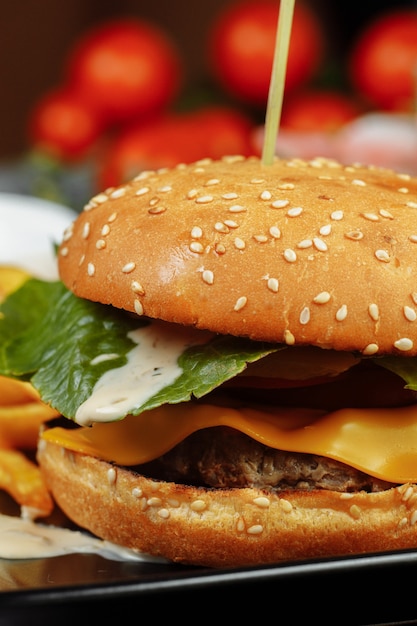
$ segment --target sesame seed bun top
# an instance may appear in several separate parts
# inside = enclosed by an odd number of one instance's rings
[[[417,353],[417,179],[387,170],[356,166],[347,167],[330,160],[276,160],[273,165],[263,165],[258,158],[229,157],[218,161],[206,160],[156,172],[144,172],[125,185],[97,194],[65,233],[59,256],[59,272],[64,284],[77,295],[144,315],[233,335],[297,345],[306,344],[343,350],[357,350],[367,355],[393,353],[411,356]]]

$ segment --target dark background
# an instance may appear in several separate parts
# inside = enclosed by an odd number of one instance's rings
[[[80,34],[96,23],[113,17],[132,15],[148,19],[159,24],[170,33],[180,49],[186,64],[188,83],[198,82],[206,70],[204,56],[205,32],[220,8],[230,4],[233,0],[155,0],[151,1],[137,0],[20,0],[3,0],[2,7],[0,45],[0,159],[4,161],[22,155],[27,147],[26,122],[29,110],[39,96],[59,82],[64,60],[69,49]],[[417,5],[417,1],[383,0],[362,0],[358,3],[329,0],[306,0],[317,12],[326,28],[328,49],[333,61],[343,64],[346,51],[364,23],[388,9]]]

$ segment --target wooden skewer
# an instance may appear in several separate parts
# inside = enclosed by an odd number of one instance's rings
[[[267,103],[262,156],[262,163],[265,165],[271,165],[274,158],[279,125],[281,116],[288,55],[292,24],[295,0],[280,0],[280,4],[272,70]]]

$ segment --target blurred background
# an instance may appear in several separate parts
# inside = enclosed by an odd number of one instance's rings
[[[78,209],[90,193],[119,182],[141,169],[167,165],[201,156],[217,156],[216,151],[260,152],[267,96],[261,79],[271,71],[257,38],[269,42],[276,23],[259,12],[263,4],[272,4],[278,11],[279,2],[220,0],[189,2],[185,0],[146,2],[139,0],[76,0],[63,3],[56,0],[5,0],[2,4],[2,35],[0,39],[0,191],[16,191],[61,199]],[[417,150],[415,115],[417,64],[417,1],[364,0],[354,4],[324,0],[297,0],[293,24],[294,48],[290,53],[281,129],[276,151],[286,157],[295,153],[308,158],[315,154],[398,167],[412,173],[416,172]],[[125,45],[125,76],[106,85],[97,74],[108,78],[114,69],[111,56],[112,32],[103,38],[93,34],[100,26],[116,24],[121,18],[157,29],[162,40],[153,41],[153,29],[147,48],[137,50],[155,63],[153,68],[135,67],[149,73],[135,105],[127,67],[133,67],[129,54],[136,44]],[[88,51],[78,52],[81,41],[87,39],[107,48],[107,60],[88,65]],[[259,27],[258,31],[241,33],[240,50],[233,51],[233,30],[241,19]],[[90,120],[69,120],[80,103],[88,109]],[[209,136],[225,138],[213,147],[196,131],[205,127]],[[209,106],[210,116],[184,119]],[[82,137],[77,137],[84,125],[90,125]],[[237,11],[227,21],[226,14],[237,7]],[[115,46],[119,54],[123,32]],[[253,58],[243,57],[256,47]],[[57,93],[60,99],[61,111],[56,108]],[[296,20],[298,10],[307,13]]]

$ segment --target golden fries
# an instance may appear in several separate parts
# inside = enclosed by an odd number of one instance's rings
[[[38,466],[25,455],[24,451],[34,451],[37,445],[38,435],[41,423],[59,414],[41,401],[37,392],[30,383],[20,381],[0,376],[0,489],[7,491],[22,508],[33,517],[50,515],[53,508],[53,502],[49,493]],[[29,277],[27,273],[17,268],[0,266],[0,302],[10,293],[16,289]]]

